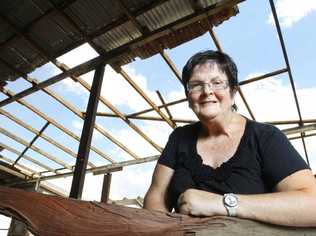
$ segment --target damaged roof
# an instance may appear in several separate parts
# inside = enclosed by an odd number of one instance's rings
[[[121,53],[116,55],[115,64],[122,65],[129,63],[137,57],[144,59],[158,53],[164,49],[171,48],[195,38],[208,31],[212,25],[217,25],[238,13],[236,5],[239,1],[210,0],[193,1],[189,0],[150,0],[109,1],[93,0],[89,1],[81,0],[74,1],[50,0],[34,0],[30,1],[12,0],[5,0],[0,2],[0,82],[12,81],[24,74],[28,74],[38,67],[58,57],[84,43],[88,41],[99,54],[110,54],[113,50],[121,48]]]

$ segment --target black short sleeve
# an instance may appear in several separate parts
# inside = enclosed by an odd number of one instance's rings
[[[272,189],[282,180],[286,177],[292,174],[297,171],[304,169],[308,169],[309,167],[292,145],[284,134],[280,130],[275,127],[272,127],[271,133],[266,139],[262,148],[262,171],[264,180],[268,187]]]
[[[178,138],[179,129],[181,128],[176,128],[170,135],[168,141],[159,159],[158,158],[158,163],[169,167],[173,169],[175,169],[176,161],[177,149],[178,145],[178,141],[179,137]]]

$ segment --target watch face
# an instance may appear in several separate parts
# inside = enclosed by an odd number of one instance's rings
[[[234,207],[237,206],[237,200],[236,196],[232,195],[227,195],[226,197],[225,195],[224,201],[226,205],[230,207]]]

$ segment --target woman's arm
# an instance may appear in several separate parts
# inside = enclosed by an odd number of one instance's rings
[[[162,211],[165,212],[169,212],[171,211],[170,207],[168,203],[168,187],[174,172],[174,170],[166,166],[159,164],[157,164],[154,171],[151,185],[145,196],[144,201],[144,207],[145,209]]]
[[[291,226],[316,226],[316,184],[314,176],[310,170],[300,170],[282,180],[276,187],[276,192],[270,194],[250,195],[239,195],[239,206],[237,210],[237,216],[276,224]]]
[[[316,226],[316,184],[314,176],[310,170],[300,170],[285,178],[279,183],[277,185],[274,193],[249,195],[237,195],[238,199],[237,217],[251,219],[269,223],[290,226]],[[181,213],[202,216],[223,215],[227,215],[226,209],[224,208],[222,195],[207,192],[193,189],[189,189],[180,196],[178,203],[179,204]]]

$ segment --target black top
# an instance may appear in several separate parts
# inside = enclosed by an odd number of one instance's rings
[[[283,133],[274,126],[253,121],[247,119],[245,130],[235,154],[226,162],[219,167],[215,169],[208,165],[203,164],[201,156],[198,154],[196,149],[199,130],[201,129],[201,123],[198,122],[194,124],[176,128],[170,136],[158,163],[169,167],[175,170],[175,171],[170,183],[169,190],[172,206],[176,208],[176,202],[180,194],[189,188],[194,188],[220,194],[228,193],[245,194],[255,194],[271,192],[276,185],[283,179],[296,171],[309,168],[305,162],[291,144]]]

